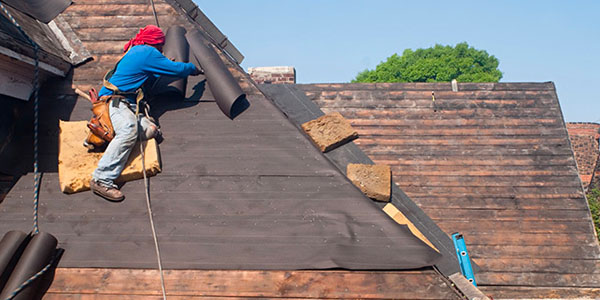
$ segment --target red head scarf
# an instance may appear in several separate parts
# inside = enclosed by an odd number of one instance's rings
[[[160,44],[165,42],[165,35],[159,27],[152,25],[148,25],[140,30],[139,33],[124,46],[124,53],[132,46],[145,44],[150,45]]]

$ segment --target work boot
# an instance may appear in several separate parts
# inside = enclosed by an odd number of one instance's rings
[[[123,201],[125,197],[124,196],[122,192],[118,189],[113,187],[107,186],[100,183],[93,179],[90,182],[90,187],[94,194],[98,195],[110,201],[117,202]]]

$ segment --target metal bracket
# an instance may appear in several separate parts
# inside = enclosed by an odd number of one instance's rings
[[[477,286],[471,264],[470,260],[464,239],[462,234],[458,233],[452,233],[452,239],[454,243],[455,248],[462,274],[470,282],[475,286]]]

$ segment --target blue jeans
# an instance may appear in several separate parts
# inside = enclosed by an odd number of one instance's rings
[[[113,103],[109,103],[109,111],[110,117],[115,133],[113,140],[109,143],[92,176],[92,178],[101,184],[111,187],[118,187],[113,183],[120,175],[123,170],[131,152],[138,138],[138,132],[146,132],[152,124],[147,118],[142,117],[139,123],[139,131],[136,125],[136,117],[134,112],[135,108],[135,104],[131,105],[132,110],[124,103],[119,101],[117,107],[113,107]]]

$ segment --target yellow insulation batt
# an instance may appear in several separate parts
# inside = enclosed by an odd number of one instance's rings
[[[83,146],[83,142],[87,136],[88,130],[86,125],[87,121],[60,121],[58,167],[60,187],[61,191],[65,193],[74,193],[89,190],[89,184],[91,179],[91,175],[95,168],[103,153],[90,152]],[[136,144],[121,175],[117,180],[117,183],[125,182],[143,178],[142,167],[142,163],[139,144]],[[153,176],[161,171],[161,166],[157,143],[152,139],[144,142],[145,165],[147,176]]]

